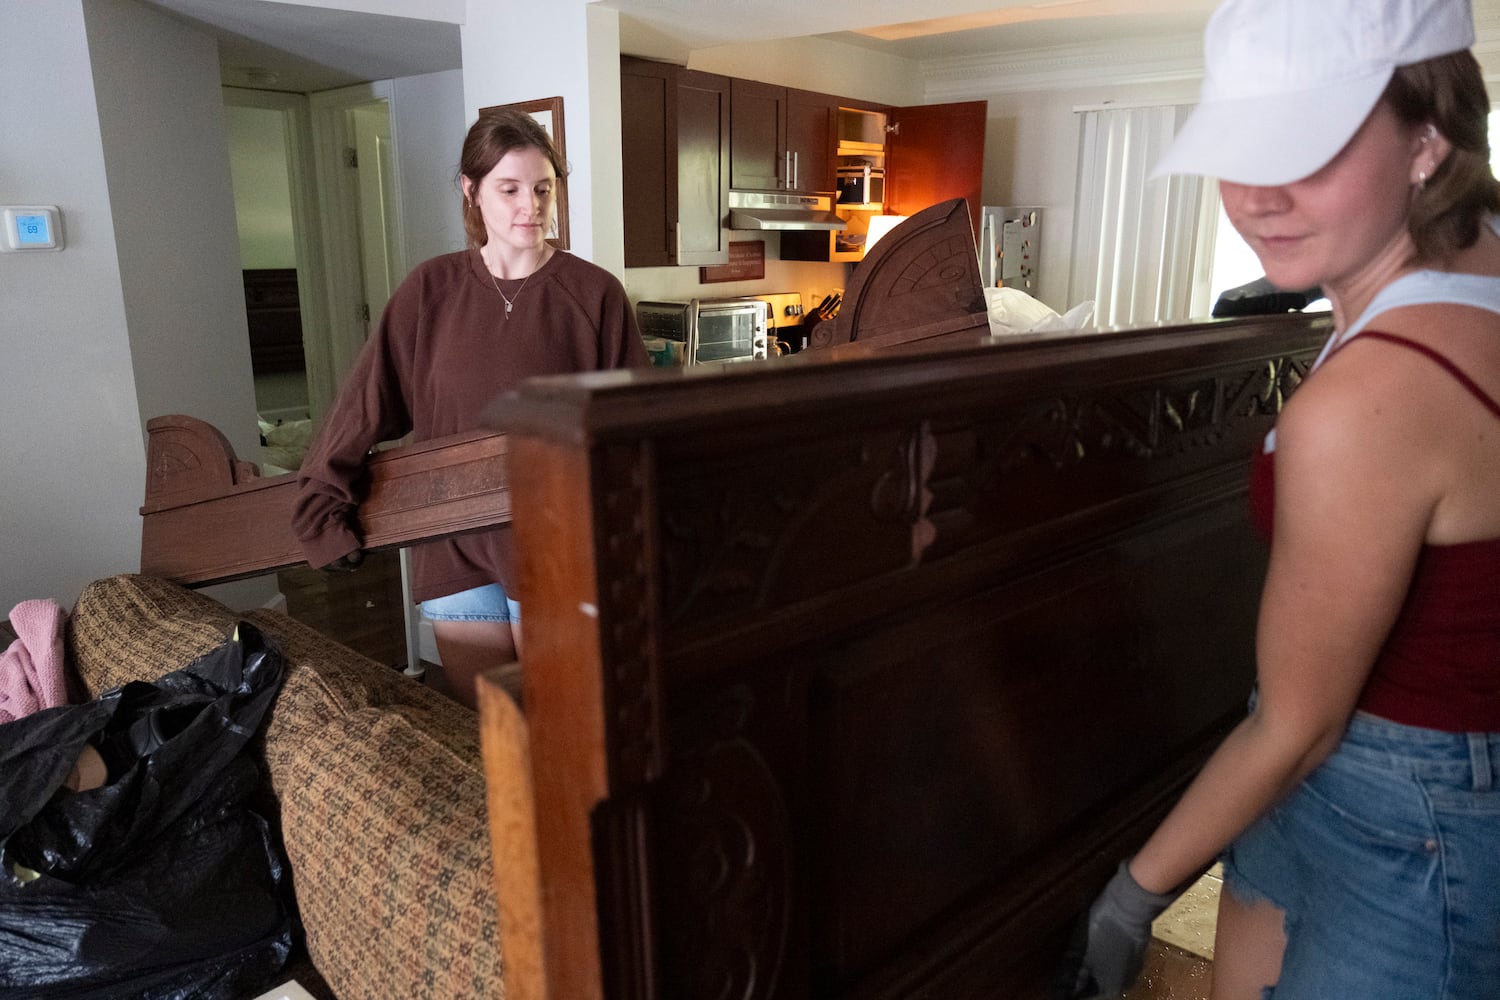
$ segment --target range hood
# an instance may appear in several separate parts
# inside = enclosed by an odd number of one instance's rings
[[[847,229],[847,222],[833,211],[833,194],[784,194],[780,193],[732,190],[729,194],[729,215],[728,228],[732,230],[773,230],[777,231],[842,230]]]

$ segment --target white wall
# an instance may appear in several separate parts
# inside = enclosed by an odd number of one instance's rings
[[[274,107],[226,106],[226,116],[230,147],[230,158],[241,265],[244,269],[295,268],[297,260],[293,231],[290,187],[287,169],[287,141],[283,111]]]
[[[84,584],[97,577],[139,568],[140,507],[145,483],[144,420],[156,414],[188,411],[220,423],[240,450],[254,445],[254,412],[241,291],[216,52],[211,40],[131,0],[40,0],[6,6],[7,38],[24,38],[51,61],[45,73],[23,59],[0,59],[0,132],[28,139],[0,147],[0,201],[59,205],[67,246],[61,253],[0,256],[0,338],[12,382],[0,399],[0,456],[9,484],[0,522],[0,614],[27,598],[51,597],[70,607]],[[243,606],[270,594],[265,586],[224,588],[217,592]]]
[[[258,441],[231,178],[228,171],[228,140],[216,45],[211,38],[133,0],[89,0],[85,12],[129,337],[141,418],[176,412],[194,415],[220,428],[240,455],[252,455]]]
[[[0,254],[0,343],[10,379],[0,399],[0,458],[8,484],[0,508],[0,615],[25,598],[52,597],[70,607],[83,581],[138,564],[138,514],[144,480],[144,453],[131,360],[82,0],[45,0],[12,6],[6,12],[7,36],[24,39],[52,63],[44,74],[22,59],[0,58],[0,133],[27,139],[0,145],[0,199],[8,203],[57,205],[61,209],[66,247],[61,253]]]
[[[903,107],[927,103],[920,66],[912,61],[863,48],[813,37],[807,37],[694,50],[686,63],[692,69],[744,79],[757,80],[783,86]]]
[[[982,98],[989,102],[982,198],[985,204],[1036,207],[1043,209],[1038,298],[1061,313],[1076,303],[1066,302],[1070,267],[1079,135],[1076,107],[1115,103],[1184,103],[1196,101],[1197,81],[1179,81],[1168,83],[1121,85],[1090,85],[1044,92],[990,94]]]
[[[216,43],[206,35],[133,0],[88,0],[84,9],[124,300],[141,429],[152,416],[177,413],[191,414],[221,429],[239,456],[254,456],[259,440],[228,155],[228,140]],[[262,603],[276,592],[274,577],[214,588],[213,594],[236,608]],[[144,487],[144,463],[136,479],[138,491]],[[138,569],[138,554],[125,569]]]
[[[389,107],[396,148],[404,259],[408,270],[428,258],[463,248],[466,244],[461,211],[461,196],[456,182],[462,143],[470,120],[464,117],[463,71],[455,70],[393,80]]]
[[[497,3],[493,0],[468,0],[467,17],[461,32],[465,126],[473,123],[479,108],[561,96],[563,100],[564,151],[571,168],[568,183],[570,250],[619,274],[623,260],[622,221],[617,204],[595,221],[595,199],[616,199],[619,188],[618,141],[601,149],[598,139],[619,134],[618,48],[608,51],[612,39],[617,39],[618,14],[582,0],[558,0],[537,4]]]

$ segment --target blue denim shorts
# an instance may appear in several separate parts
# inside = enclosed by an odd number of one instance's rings
[[[509,597],[501,584],[491,584],[422,602],[420,606],[423,616],[431,621],[469,621],[515,623],[520,622],[520,604]]]
[[[1382,1000],[1492,1000],[1500,996],[1500,733],[1462,734],[1412,727],[1357,711],[1338,750],[1281,803],[1240,836],[1223,856],[1225,886],[1242,901],[1266,899],[1285,911],[1287,942],[1280,981],[1264,995],[1275,1000],[1378,997]]]

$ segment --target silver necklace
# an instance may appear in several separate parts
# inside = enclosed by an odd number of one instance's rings
[[[531,274],[528,274],[518,289],[514,298],[507,297],[501,289],[493,272],[489,272],[491,277],[492,282],[497,292],[501,297],[505,305],[505,317],[507,320],[512,311],[515,299],[519,297],[525,286],[529,281]]]

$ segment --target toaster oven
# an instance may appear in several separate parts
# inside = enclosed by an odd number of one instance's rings
[[[638,325],[643,336],[682,341],[684,365],[758,360],[767,358],[767,303],[759,299],[747,298],[694,299],[683,301],[641,301],[636,308]]]

